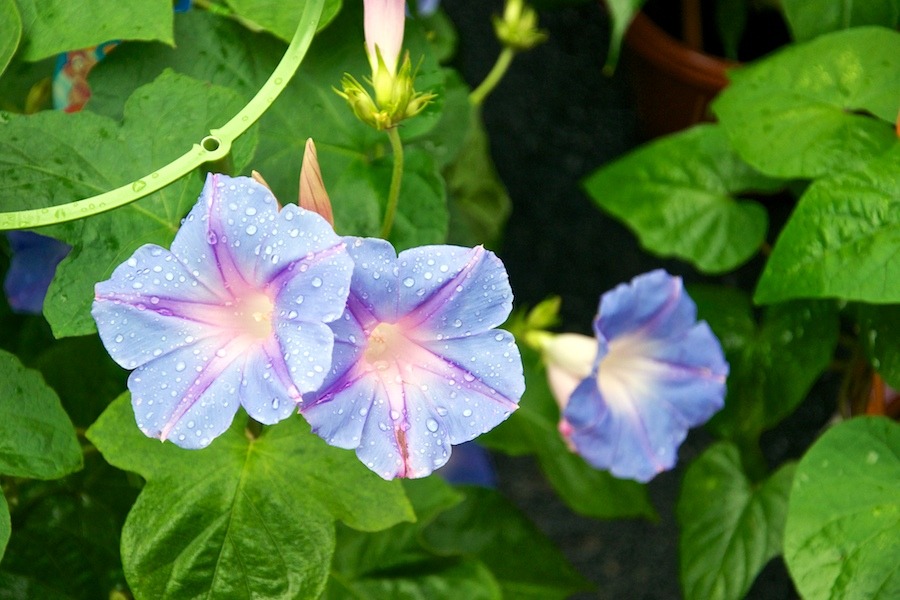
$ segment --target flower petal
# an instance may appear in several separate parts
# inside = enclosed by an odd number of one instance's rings
[[[512,335],[505,331],[495,330],[467,338],[421,345],[431,353],[431,360],[416,365],[421,369],[415,382],[421,387],[427,386],[430,400],[446,429],[452,444],[458,444],[471,440],[493,428],[503,421],[515,410],[525,388],[524,378],[521,368],[521,357]]]
[[[154,245],[144,245],[135,252],[132,257],[115,269],[109,280],[98,283],[95,287],[96,296],[92,308],[92,315],[97,323],[100,336],[111,357],[124,368],[133,369],[154,359],[202,338],[217,334],[220,330],[213,313],[220,301],[215,292],[204,285],[169,251]]]
[[[398,313],[404,315],[403,326],[414,331],[419,339],[440,339],[462,337],[486,331],[503,323],[512,309],[512,293],[505,268],[496,255],[480,246],[470,249],[448,246],[426,246],[403,251],[399,257],[400,300]]]
[[[376,402],[378,381],[372,378],[362,377],[348,377],[346,381],[339,389],[339,400],[331,401],[331,396],[320,396],[316,402],[303,406],[301,412],[312,427],[313,431],[325,440],[331,445],[346,449],[355,449],[360,446],[364,428],[369,420],[368,416]],[[387,413],[380,420],[384,425],[384,431],[388,431]]]
[[[374,238],[346,237],[347,249],[354,263],[354,270],[351,285],[351,294],[357,301],[350,307],[355,318],[364,326],[377,322],[396,322],[398,313],[398,276],[397,253],[389,242]]]
[[[405,0],[364,0],[364,29],[368,55],[373,74],[378,70],[375,48],[377,45],[383,59],[391,74],[395,73],[403,41],[405,21]]]
[[[277,324],[275,332],[281,352],[277,357],[276,365],[284,364],[282,375],[289,379],[301,394],[314,391],[321,386],[330,368],[333,346],[333,333],[326,324],[313,322],[295,323],[282,321]]]
[[[337,238],[338,244],[310,254],[309,258],[299,259],[275,278],[273,284],[276,288],[275,307],[277,318],[305,322],[330,322],[339,318],[344,311],[350,287],[350,280],[353,270],[353,262],[344,249],[343,243]]]
[[[626,334],[634,334],[640,330],[645,337],[663,338],[676,332],[688,329],[696,322],[696,306],[684,292],[682,279],[671,276],[663,270],[657,270],[635,277],[630,283],[622,284],[603,294],[594,327],[599,339],[610,340]]]
[[[258,422],[266,424],[274,424],[286,418],[296,411],[300,398],[300,393],[291,377],[279,346],[274,340],[270,339],[255,351],[248,353],[243,359],[240,400],[249,415]]]
[[[131,374],[128,384],[138,426],[146,435],[164,440],[169,439],[183,448],[203,448],[228,428],[239,405],[239,391],[241,380],[240,361],[234,362],[240,352],[230,352],[226,358],[218,357],[229,345],[229,340],[221,335],[204,339],[164,355],[140,367]]]
[[[596,339],[580,334],[559,334],[552,337],[543,347],[543,356],[546,366],[547,376],[549,385],[558,405],[563,409],[568,402],[570,397],[581,381],[590,376],[597,358],[598,350],[598,343]]]

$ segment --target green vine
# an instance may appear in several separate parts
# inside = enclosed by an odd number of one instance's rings
[[[325,0],[306,0],[298,27],[285,54],[266,82],[249,103],[221,128],[216,128],[184,154],[163,167],[137,180],[102,194],[62,205],[12,212],[0,212],[0,231],[41,227],[75,220],[95,215],[124,206],[162,189],[188,174],[205,163],[221,160],[229,154],[234,140],[247,131],[269,108],[291,79],[303,60],[315,34],[322,12]]]

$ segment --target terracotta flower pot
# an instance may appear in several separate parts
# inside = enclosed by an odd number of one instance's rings
[[[707,105],[727,83],[726,70],[739,64],[735,62],[705,54],[672,37],[642,13],[638,13],[625,36],[626,51],[624,55],[632,79],[638,114],[642,122],[645,134],[654,137],[678,131],[699,122],[712,119]]]

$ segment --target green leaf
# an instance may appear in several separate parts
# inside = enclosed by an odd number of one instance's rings
[[[4,493],[0,489],[0,561],[3,557],[10,538],[11,530],[11,525],[9,509],[6,498]]]
[[[55,479],[78,470],[82,467],[82,454],[73,425],[64,411],[56,394],[45,383],[37,372],[24,368],[14,355],[0,351],[0,473],[17,477],[44,479]]]
[[[379,233],[391,162],[387,136],[357,121],[345,101],[333,91],[345,71],[362,78],[370,69],[364,50],[361,7],[354,3],[345,7],[335,21],[316,38],[300,72],[261,120],[259,158],[251,167],[260,172],[283,203],[297,198],[299,172],[306,140],[311,137],[316,143],[320,167],[333,204],[337,229],[341,234],[370,235]],[[249,99],[269,75],[284,51],[284,46],[267,35],[252,35],[235,23],[200,11],[181,15],[176,24],[177,52],[158,45],[148,47],[135,45],[119,48],[92,73],[94,96],[87,107],[114,116],[119,109],[113,96],[138,85],[168,67],[196,78],[231,87]],[[445,242],[448,220],[444,187],[432,157],[422,155],[421,150],[435,147],[435,139],[428,136],[442,115],[440,101],[401,127],[407,158],[397,220],[391,240],[399,248]],[[442,96],[444,74],[420,28],[413,22],[408,22],[405,41],[414,62],[423,56],[416,83],[417,90],[431,90]]]
[[[404,152],[404,170],[398,208],[391,237],[398,252],[408,248],[441,242],[447,238],[448,213],[443,182],[431,154],[412,146]],[[332,183],[328,185],[334,212],[336,232],[345,235],[379,236],[391,178],[392,157],[370,161],[348,161],[345,167],[335,172],[329,172],[323,167],[323,177]]]
[[[22,36],[22,21],[15,0],[0,0],[0,75],[2,75],[8,66],[18,47]]]
[[[634,17],[647,0],[607,0],[606,4],[612,20],[612,29],[610,37],[610,42],[608,54],[604,68],[607,72],[611,72],[617,64],[624,36]]]
[[[420,22],[425,30],[427,38],[432,47],[436,57],[441,63],[448,63],[455,55],[458,43],[458,34],[454,24],[444,11],[439,9],[430,15],[416,17],[417,22]]]
[[[860,331],[859,337],[868,358],[872,366],[893,389],[900,389],[900,306],[896,305],[883,306],[867,305],[858,305],[856,309],[856,318]]]
[[[348,582],[335,574],[322,600],[344,600],[348,598],[363,598],[367,600],[393,600],[400,598],[407,600],[454,600],[461,598],[476,600],[503,600],[500,588],[488,569],[476,560],[440,560],[429,564],[418,564],[408,572],[383,574]]]
[[[345,587],[352,581],[367,579],[390,578],[392,574],[406,573],[415,570],[412,565],[432,565],[434,556],[419,543],[420,531],[439,514],[461,502],[464,497],[437,476],[418,480],[404,480],[403,486],[415,512],[416,519],[414,523],[400,523],[386,530],[373,532],[360,532],[341,525],[337,530],[337,544],[332,570],[334,578],[342,581]]]
[[[0,572],[0,600],[31,600],[39,597],[42,600],[74,600],[71,596],[57,591],[45,586],[38,578],[33,578],[5,572]]]
[[[896,28],[900,21],[900,0],[868,0],[861,2],[836,2],[832,0],[781,0],[782,12],[791,30],[793,38],[798,41],[804,41],[834,31],[867,25],[878,25],[889,28]]]
[[[900,571],[897,567],[897,557],[900,553],[900,425],[883,417],[858,417],[829,429],[809,450],[798,465],[791,493],[784,539],[784,555],[791,575],[801,595],[810,600],[842,598],[846,599],[887,600],[900,597]]]
[[[591,585],[572,568],[560,550],[508,501],[495,491],[485,488],[467,487],[466,500],[461,504],[439,515],[423,532],[423,541],[427,547],[442,555],[469,555],[477,558],[487,566],[499,583],[505,600],[563,600],[576,592],[589,590]]]
[[[226,0],[227,5],[239,16],[275,35],[285,41],[290,42],[297,28],[306,0]],[[342,0],[326,0],[318,27],[319,31],[327,26],[341,10]]]
[[[713,104],[713,109],[735,150],[751,165],[767,175],[788,178],[813,178],[860,167],[897,143],[893,127],[900,105],[900,33],[875,27],[863,27],[826,35],[809,42],[791,46],[751,65],[731,71],[730,83]]]
[[[645,486],[633,481],[617,479],[607,472],[598,470],[590,466],[578,455],[569,450],[558,431],[559,411],[550,391],[543,365],[537,353],[520,344],[525,369],[526,389],[518,409],[502,424],[487,434],[479,438],[479,442],[488,447],[514,455],[535,454],[542,470],[565,503],[582,515],[599,518],[645,517],[654,518],[656,514],[648,499]]]
[[[402,523],[384,531],[367,533],[352,530],[346,527],[338,527],[337,544],[330,581],[323,598],[341,600],[347,597],[390,600],[401,598],[429,600],[452,600],[459,598],[500,599],[500,588],[488,569],[477,560],[460,556],[440,557],[425,547],[420,540],[422,531],[437,515],[458,504],[464,497],[436,476],[420,480],[404,481],[404,487],[414,507],[417,518],[416,523]]]
[[[172,0],[133,0],[126,3],[109,2],[105,0],[82,0],[75,2],[64,0],[16,0],[22,17],[24,33],[21,49],[23,58],[30,61],[35,61],[66,51],[92,47],[111,40],[158,40],[171,45],[173,41],[172,32]]]
[[[29,116],[9,115],[0,127],[0,169],[7,173],[0,185],[0,206],[5,210],[47,207],[96,195],[142,177],[184,153],[213,127],[222,125],[244,105],[232,91],[167,71],[150,84],[135,91],[126,105],[124,124],[87,112],[68,114],[51,110]],[[95,283],[105,278],[138,247],[148,242],[168,246],[184,217],[197,200],[203,180],[193,174],[150,196],[115,211],[41,230],[72,245],[74,249],[59,266],[45,303],[45,314],[57,337],[88,334],[96,329],[89,312]],[[255,137],[252,133],[236,142],[232,155],[236,167],[243,168],[254,151]]]
[[[454,161],[447,165],[444,171],[448,190],[451,220],[450,225],[451,232],[450,243],[466,246],[499,243],[506,222],[512,210],[512,203],[504,185],[497,172],[490,154],[489,140],[483,126],[479,107],[471,106],[467,125],[460,130],[468,132]]]
[[[10,492],[10,501],[15,496],[15,533],[11,539],[2,565],[5,571],[35,580],[48,589],[33,590],[25,598],[107,598],[111,589],[125,587],[119,548],[122,524],[138,493],[136,478],[108,465],[97,452],[86,454],[84,470],[68,477],[50,482],[32,481],[16,485]],[[19,581],[16,585],[28,590],[26,581]],[[0,590],[4,589],[4,581],[0,578]],[[0,591],[0,599],[7,598]]]
[[[42,348],[43,352],[30,364],[42,373],[45,380],[58,394],[67,413],[77,427],[86,428],[96,420],[112,400],[119,396],[126,386],[127,373],[111,359],[97,335],[62,339]]]
[[[699,316],[707,321],[721,342],[730,366],[725,406],[707,425],[719,435],[736,440],[755,443],[761,432],[774,426],[791,413],[804,399],[812,386],[831,361],[837,341],[839,326],[836,306],[829,302],[792,302],[769,307],[757,324],[749,298],[744,293],[724,288],[698,286],[691,288],[690,294],[697,304]]]
[[[674,256],[690,262],[703,272],[714,273],[728,271],[744,263],[756,253],[765,236],[767,225],[767,213],[759,203],[737,197],[746,192],[774,191],[780,186],[779,182],[760,175],[740,159],[729,146],[720,128],[712,125],[702,125],[651,143],[596,171],[584,181],[585,188],[599,206],[623,222],[635,232],[644,248],[662,257]]]
[[[895,257],[900,243],[900,143],[890,151],[857,171],[838,174],[815,182],[807,189],[780,235],[758,284],[754,299],[757,303],[772,303],[794,298],[837,298],[878,304],[900,302],[900,264]]]
[[[233,427],[204,450],[190,451],[144,437],[135,426],[128,394],[118,398],[88,431],[88,437],[112,465],[141,474],[148,481],[128,517],[122,535],[123,561],[127,578],[137,598],[182,597],[237,598],[268,597],[317,598],[326,582],[334,546],[334,519],[340,519],[352,527],[370,531],[382,529],[414,517],[399,482],[385,482],[363,466],[352,453],[327,446],[298,416],[265,430],[262,436],[253,440],[245,433],[246,415],[237,416]]]
[[[679,545],[682,589],[687,600],[738,600],[743,598],[759,572],[769,560],[780,554],[789,492],[794,473],[794,464],[785,465],[763,482],[753,485],[743,472],[738,448],[730,444],[721,442],[706,450],[689,468],[686,473],[676,510],[681,532]]]

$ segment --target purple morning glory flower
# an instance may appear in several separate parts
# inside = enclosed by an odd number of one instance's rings
[[[17,313],[41,315],[45,297],[58,265],[71,250],[70,246],[54,239],[27,231],[9,231],[7,235],[12,253],[9,266],[4,283],[4,291],[11,309]]]
[[[677,459],[677,450],[691,428],[704,423],[723,406],[728,367],[718,340],[705,322],[696,322],[696,305],[684,291],[681,279],[658,270],[637,277],[602,296],[594,327],[596,339],[574,334],[556,336],[545,344],[544,351],[551,389],[563,408],[560,430],[575,451],[594,467],[608,470],[617,477],[646,482],[662,471],[673,467]]]
[[[511,309],[512,295],[504,265],[495,255],[481,247],[429,246],[406,250],[398,256],[390,243],[377,239],[345,238],[355,265],[346,312],[331,325],[336,338],[332,370],[319,392],[304,398],[301,411],[316,432],[331,445],[355,450],[361,461],[385,479],[424,477],[447,462],[453,445],[466,442],[498,425],[515,409],[525,387],[521,359],[512,334],[495,328],[505,321]]]
[[[319,388],[330,369],[334,335],[326,323],[340,317],[345,307],[353,265],[343,242],[320,216],[291,204],[281,209],[268,189],[250,178],[209,175],[199,200],[181,226],[169,250],[153,245],[144,245],[114,271],[110,280],[98,283],[92,312],[104,344],[115,361],[132,370],[128,382],[137,424],[146,435],[173,442],[184,448],[202,448],[228,428],[240,404],[255,420],[270,425],[294,413],[302,394]]]

